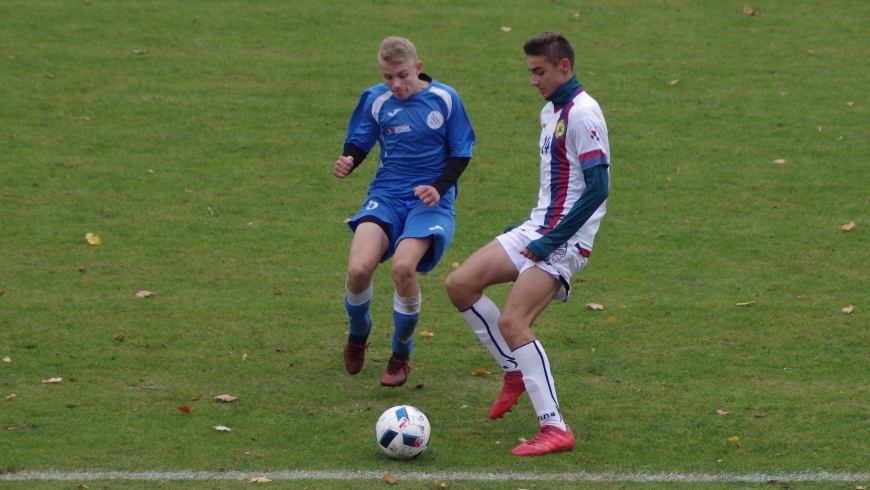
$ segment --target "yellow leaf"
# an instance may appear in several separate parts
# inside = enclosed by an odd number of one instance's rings
[[[609,316],[607,320],[611,323],[615,323],[616,319],[614,316]]]
[[[89,244],[94,245],[100,245],[101,243],[100,237],[95,235],[92,233],[86,233],[85,237]]]
[[[492,374],[485,369],[481,368],[476,370],[471,373],[474,376],[482,376]]]
[[[50,384],[51,383],[60,383],[62,380],[62,378],[49,378],[51,379],[41,381],[44,383]]]
[[[453,262],[451,266],[453,268],[451,269],[456,269],[460,266],[459,262]]]
[[[13,394],[8,395],[6,398],[7,401],[10,401],[16,398],[17,395],[13,393]]]
[[[678,79],[674,79],[669,82],[671,86],[672,85],[676,85],[678,83]]]
[[[230,395],[229,394],[225,394],[223,395],[215,396],[214,399],[226,403],[230,403],[235,401],[239,399],[238,398]]]
[[[448,485],[445,483],[437,481],[439,480],[434,480],[434,483],[435,487],[440,488],[447,488]]]
[[[739,441],[739,437],[735,436],[728,438],[728,441],[733,442],[737,442]]]
[[[844,231],[849,231],[855,227],[856,225],[854,221],[853,221],[849,223],[841,226],[841,229]]]
[[[757,302],[755,301],[748,301],[750,302],[737,303],[736,306],[740,306],[742,307],[754,305],[753,304]]]
[[[852,107],[854,104],[854,102],[852,101],[846,103],[847,106]]]
[[[384,474],[382,478],[388,483],[391,484],[391,485],[396,483],[397,481],[397,479],[391,475],[389,474]]]
[[[846,314],[851,314],[853,311],[854,310],[854,306],[852,305],[849,306],[844,308],[842,308],[842,312]]]
[[[138,291],[135,296],[138,298],[144,298],[151,297],[155,295],[155,293],[150,291],[144,290],[140,291]]]
[[[593,303],[589,303],[585,306],[587,306],[587,308],[594,310],[604,310],[605,308],[604,306],[599,304]]]
[[[808,54],[813,55],[815,54],[815,51],[811,49],[809,49],[805,52]]]
[[[731,414],[728,411],[716,410],[716,414],[720,416],[728,416]]]
[[[775,162],[773,163],[778,164],[785,164],[786,162],[786,160],[784,159],[777,159],[773,161]]]
[[[427,331],[423,331],[418,334],[422,337],[430,338],[434,337],[435,334]]]
[[[513,29],[510,27],[509,27],[504,26],[500,29],[504,32],[509,32]]]

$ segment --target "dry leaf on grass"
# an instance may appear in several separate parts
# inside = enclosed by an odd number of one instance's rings
[[[518,439],[520,443],[526,443],[527,441],[528,440],[522,437],[521,437]]]
[[[784,159],[777,159],[772,163],[779,164],[785,164],[786,162],[786,160]]]
[[[449,486],[445,483],[437,481],[439,480],[434,480],[434,483],[435,487],[440,488],[446,488]]]
[[[750,16],[752,16],[756,15],[756,11],[755,11],[749,6],[745,6],[743,10],[743,14]]]
[[[223,395],[219,395],[214,397],[215,400],[221,401],[225,403],[230,403],[235,401],[239,399],[238,398],[230,395],[229,394],[225,394]]]
[[[249,482],[256,483],[267,483],[273,481],[269,479],[264,477],[256,477],[250,479]]]
[[[85,237],[88,243],[92,245],[99,245],[101,244],[101,240],[99,236],[95,235],[92,233],[86,233]]]
[[[47,380],[42,380],[42,383],[46,383],[48,384],[55,383],[59,383],[61,382],[63,378],[51,378]]]
[[[11,394],[4,398],[8,401],[10,401],[16,398],[17,395],[13,393],[14,394]]]
[[[609,316],[607,320],[611,323],[615,323],[616,322],[616,318],[613,316]]]
[[[587,306],[587,308],[594,310],[604,310],[605,308],[604,306],[599,304],[593,303],[589,303],[585,306]]]
[[[737,448],[741,448],[742,446],[740,442],[739,437],[735,436],[728,438],[728,441],[734,443]]]
[[[138,291],[135,296],[138,298],[144,298],[151,297],[155,295],[155,293],[150,291],[144,290],[140,291]]]
[[[852,101],[846,103],[847,106],[852,107],[854,104],[854,102]]]
[[[481,368],[476,370],[471,373],[474,376],[482,376],[492,374],[485,369]]]
[[[427,331],[423,331],[418,334],[422,337],[430,338],[434,337],[435,334]]]
[[[842,312],[846,314],[851,314],[853,311],[854,310],[854,306],[852,305],[849,306],[844,308],[842,308]]]
[[[736,303],[736,306],[742,306],[740,307],[750,306],[756,303],[756,301],[748,301],[750,302]]]
[[[451,264],[452,269],[456,269],[460,266],[459,262],[455,262]]]
[[[189,414],[190,412],[190,408],[188,405],[184,404],[180,406],[176,409],[186,414]]]
[[[78,484],[76,488],[81,489],[86,489],[90,488],[88,486],[83,484]]]
[[[849,231],[853,229],[856,225],[854,221],[853,221],[849,223],[841,226],[841,229],[844,231]]]
[[[510,27],[509,27],[504,26],[500,29],[504,32],[509,32],[513,29]]]
[[[674,79],[669,82],[670,85],[675,85],[677,84],[679,80],[678,79]]]
[[[223,431],[228,432],[232,430],[231,428],[221,425],[217,425],[219,426],[213,426],[216,431]]]
[[[9,362],[11,362],[11,358],[7,357],[2,358],[3,362],[11,363]]]
[[[716,414],[719,416],[728,416],[731,414],[728,411],[716,410]]]
[[[383,475],[383,480],[392,485],[396,483],[397,479],[388,473]]]

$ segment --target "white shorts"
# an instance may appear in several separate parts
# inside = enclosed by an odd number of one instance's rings
[[[532,241],[543,236],[532,227],[525,225],[513,229],[508,232],[496,237],[506,252],[520,274],[531,267],[537,267],[553,276],[561,282],[561,286],[554,299],[563,302],[567,300],[571,289],[570,278],[586,267],[588,252],[575,245],[564,244],[559,247],[546,259],[535,262],[526,258],[518,252],[525,248]]]

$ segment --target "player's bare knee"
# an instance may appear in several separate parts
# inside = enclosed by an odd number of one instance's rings
[[[347,285],[352,288],[355,286],[360,286],[358,287],[366,286],[370,283],[374,270],[373,268],[360,264],[352,264],[348,266]]]
[[[416,264],[412,263],[409,261],[398,260],[394,257],[391,268],[391,272],[394,280],[397,284],[413,280],[416,278]]]

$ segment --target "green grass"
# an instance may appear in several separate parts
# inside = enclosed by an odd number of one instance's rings
[[[0,471],[379,470],[383,471],[761,473],[780,471],[866,471],[870,453],[870,334],[867,329],[870,204],[870,114],[865,82],[870,78],[870,4],[861,0],[775,1],[752,5],[759,15],[742,15],[743,3],[691,0],[567,2],[331,2],[76,2],[7,0],[0,5],[0,354],[0,395],[0,421]],[[549,307],[534,326],[551,359],[563,412],[578,438],[575,452],[531,459],[514,459],[508,449],[537,430],[527,398],[503,421],[486,419],[501,377],[472,377],[475,368],[497,369],[442,291],[451,263],[460,262],[505,227],[524,220],[536,197],[539,96],[529,87],[521,43],[542,30],[559,30],[576,45],[578,78],[606,112],[612,142],[611,198],[589,267],[576,278],[571,300]],[[350,233],[343,222],[360,204],[375,165],[367,163],[344,182],[330,176],[359,92],[380,80],[374,57],[381,39],[396,33],[416,42],[426,73],[458,89],[479,136],[473,161],[463,177],[454,243],[437,269],[420,279],[424,297],[422,329],[436,333],[433,339],[418,339],[409,386],[391,391],[376,386],[389,350],[391,281],[386,267],[375,276],[373,344],[366,367],[356,378],[344,374],[341,357],[347,323],[341,304]],[[396,403],[412,403],[427,412],[435,433],[430,450],[412,463],[388,461],[373,443],[373,424],[381,410]],[[282,482],[275,488],[344,488],[348,482]],[[243,483],[161,483],[168,488],[237,488]],[[88,483],[90,487],[154,488],[154,483],[113,481]],[[449,482],[452,488],[506,488],[505,483]],[[855,484],[800,482],[795,488],[854,488]],[[578,483],[546,482],[537,488],[578,488]],[[30,488],[33,482],[0,481],[1,488]],[[509,289],[500,285],[489,292],[499,305]],[[230,405],[211,400],[224,392],[240,398]],[[766,485],[704,483],[705,487],[742,488]],[[42,488],[70,488],[66,482],[39,482]],[[647,488],[679,488],[687,484],[648,483]],[[87,245],[88,232],[101,236],[102,246]],[[404,488],[431,487],[431,482],[400,482]],[[587,301],[606,305],[602,312],[584,309]],[[589,484],[589,488],[621,488],[623,483]],[[139,290],[155,291],[155,298],[137,299]]]

